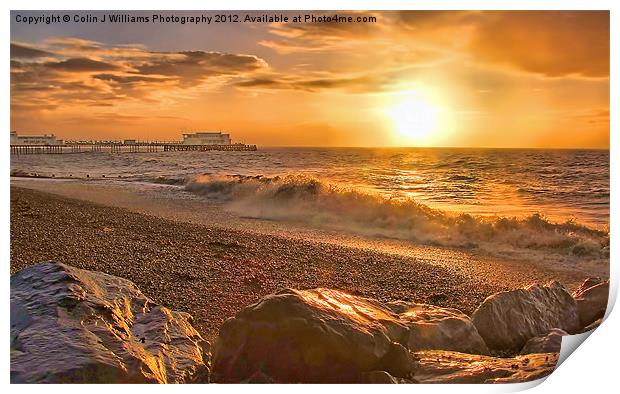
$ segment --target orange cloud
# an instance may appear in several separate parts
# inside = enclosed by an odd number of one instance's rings
[[[438,59],[451,54],[465,57],[470,63],[504,66],[517,70],[553,77],[574,76],[605,78],[609,76],[609,11],[399,11],[376,14],[378,23],[372,24],[357,23],[349,24],[337,24],[319,23],[296,25],[292,24],[273,24],[270,31],[275,38],[261,41],[260,44],[283,54],[302,52],[323,52],[345,48],[381,52],[384,57],[400,56],[402,63],[416,61],[415,57],[401,56],[408,51],[425,50],[428,56]]]
[[[525,71],[552,77],[572,75],[588,77],[609,77],[609,12],[605,11],[512,11],[487,13],[480,19],[469,49],[481,60],[503,64]]]
[[[63,105],[109,106],[130,99],[144,101],[154,100],[156,94],[174,89],[184,90],[210,84],[217,85],[219,80],[237,77],[246,77],[253,73],[265,70],[269,67],[264,60],[253,55],[200,51],[192,51],[168,53],[149,51],[140,46],[107,46],[99,42],[63,37],[54,37],[38,45],[26,45],[19,43],[11,43],[11,103],[13,111],[54,110]]]
[[[217,45],[227,47],[233,53],[205,50],[155,52],[143,44],[113,44],[71,37],[49,37],[37,42],[11,41],[11,126],[19,130],[56,128],[79,136],[90,131],[100,136],[130,133],[147,137],[159,132],[164,140],[181,128],[223,128],[257,143],[368,145],[392,144],[392,122],[386,116],[386,109],[402,100],[401,93],[420,90],[450,119],[451,129],[436,140],[438,144],[516,146],[606,146],[609,134],[609,14],[605,12],[388,11],[360,13],[377,17],[377,23],[326,23],[258,25],[217,38]],[[183,46],[204,45],[205,41],[183,41]],[[240,40],[236,34],[256,34],[257,39],[245,36]],[[317,124],[310,129],[302,125],[307,121]],[[161,47],[175,45],[164,38]]]

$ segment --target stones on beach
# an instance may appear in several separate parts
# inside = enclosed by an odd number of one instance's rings
[[[398,321],[398,316],[383,305],[373,300],[354,296],[340,291],[327,289],[299,290],[287,289],[265,297],[256,304],[247,307],[222,325],[213,355],[213,380],[217,382],[245,381],[257,374],[264,374],[279,382],[336,382],[347,383],[367,381],[369,372],[384,371],[395,377],[407,377],[410,372],[409,354],[405,346],[408,340],[408,329]]]
[[[559,329],[551,329],[548,334],[530,338],[521,350],[520,354],[543,353],[559,353],[561,349],[562,339],[563,336],[569,335],[566,331]]]
[[[385,303],[329,289],[295,290],[289,289],[264,297],[261,301],[242,310],[222,326],[213,355],[213,380],[219,382],[256,381],[257,377],[276,382],[373,382],[380,383],[403,382],[504,382],[533,380],[548,375],[555,366],[562,336],[579,328],[576,305],[571,295],[557,281],[544,286],[535,285],[513,291],[498,293],[487,298],[474,314],[473,319],[454,309],[401,301]],[[498,358],[485,355],[496,351],[527,354],[510,358]]]
[[[555,368],[558,358],[558,353],[546,353],[532,354],[501,358],[481,355],[474,355],[456,352],[440,351],[422,351],[413,353],[413,374],[419,383],[512,383],[536,380],[551,374]]]
[[[152,302],[130,281],[100,272],[88,271],[53,262],[45,262],[26,268],[11,276],[11,346],[11,383],[171,383],[208,382],[210,361],[209,345],[190,324],[191,316],[185,313],[173,311]]]
[[[607,306],[609,294],[609,280],[603,281],[599,278],[587,278],[573,294],[573,297],[576,301],[579,319],[581,326],[586,327],[604,316]]]
[[[545,334],[555,327],[568,332],[573,332],[579,328],[579,321],[576,302],[571,295],[560,283],[554,281],[543,286],[537,284],[516,290],[497,293],[487,298],[476,310],[472,316],[473,323],[489,348],[495,350],[518,352],[528,340],[534,337]]]
[[[425,350],[448,350],[474,354],[488,354],[488,348],[469,317],[456,309],[446,308],[425,304],[418,304],[399,301],[386,304],[399,315],[399,320],[409,328],[408,348],[412,351]]]
[[[258,302],[243,309],[221,327],[211,361],[210,346],[191,325],[191,315],[172,311],[151,301],[130,281],[100,272],[88,271],[49,261],[29,267],[11,276],[11,381],[34,383],[187,383],[191,382],[338,383],[493,383],[535,380],[551,373],[555,367],[563,336],[583,329],[583,323],[593,319],[589,326],[599,325],[607,302],[608,282],[589,279],[574,294],[578,302],[557,282],[494,294],[486,299],[470,318],[459,310],[405,301],[385,302],[324,288],[305,290],[288,289],[264,297]],[[585,317],[578,314],[579,302],[584,306]],[[509,354],[514,357],[493,357],[488,354]]]

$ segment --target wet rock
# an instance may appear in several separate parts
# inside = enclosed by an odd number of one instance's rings
[[[584,282],[572,295],[576,302],[580,323],[582,327],[586,327],[598,319],[604,316],[607,306],[609,294],[609,280],[603,281],[599,278],[587,278]]]
[[[45,262],[26,268],[11,276],[11,382],[46,383],[167,383],[209,382],[209,345],[190,324],[191,315],[170,310],[151,301],[130,281],[99,272],[83,270],[59,263]]]
[[[213,356],[213,380],[217,382],[232,382],[244,380],[256,374],[266,375],[278,382],[367,382],[369,373],[373,371],[384,371],[391,376],[405,378],[410,376],[411,365],[409,352],[404,348],[409,339],[409,330],[399,320],[397,315],[379,302],[329,289],[297,290],[288,289],[266,297],[257,303],[242,310],[234,318],[228,319],[220,329]]]
[[[465,353],[480,354],[488,354],[488,348],[469,317],[456,309],[444,308],[426,304],[418,304],[398,301],[387,305],[398,314],[400,321],[410,329],[408,347],[411,351],[423,350],[451,350]]]
[[[590,331],[595,329],[599,327],[602,323],[604,319],[601,317],[593,322],[587,326],[578,331],[577,333],[582,333]]]
[[[554,281],[544,286],[534,285],[516,290],[497,293],[487,298],[472,315],[472,320],[475,326],[489,348],[496,350],[511,351],[518,352],[530,338],[545,334],[553,328],[559,328],[568,332],[574,332],[579,326],[579,322],[575,300],[560,283]]]
[[[553,329],[548,334],[532,338],[527,341],[520,353],[522,354],[541,353],[559,353],[561,349],[562,337],[570,334],[560,329]]]
[[[474,355],[456,352],[438,351],[421,351],[413,353],[413,373],[418,383],[512,383],[536,380],[545,377],[554,371],[558,357],[557,353],[524,355],[508,358],[500,358],[481,355]]]

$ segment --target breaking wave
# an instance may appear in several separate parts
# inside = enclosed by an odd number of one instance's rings
[[[591,228],[572,221],[552,223],[539,213],[524,218],[508,217],[482,217],[433,209],[412,199],[388,199],[379,195],[351,188],[333,185],[314,178],[302,175],[292,175],[271,177],[257,176],[215,176],[203,175],[190,180],[184,186],[185,190],[196,194],[226,202],[229,209],[244,217],[302,222],[315,226],[346,230],[365,235],[404,239],[426,244],[474,249],[478,248],[492,253],[515,254],[520,251],[533,251],[550,252],[581,257],[602,258],[609,257],[609,232]]]

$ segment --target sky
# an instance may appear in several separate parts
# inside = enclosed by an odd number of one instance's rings
[[[609,148],[609,13],[605,11],[338,11],[338,16],[375,17],[375,22],[330,23],[292,22],[294,16],[311,12],[288,12],[289,23],[213,23],[209,24],[77,22],[31,25],[16,19],[30,16],[76,14],[72,12],[11,11],[11,129],[21,134],[54,133],[63,139],[106,139],[177,140],[184,131],[219,130],[231,133],[232,141],[269,146],[448,146],[471,147]],[[152,17],[153,13],[180,16],[212,15],[216,12],[107,12],[80,12],[99,18],[115,14]],[[241,18],[275,12],[233,12]],[[316,16],[335,13],[313,11]]]

